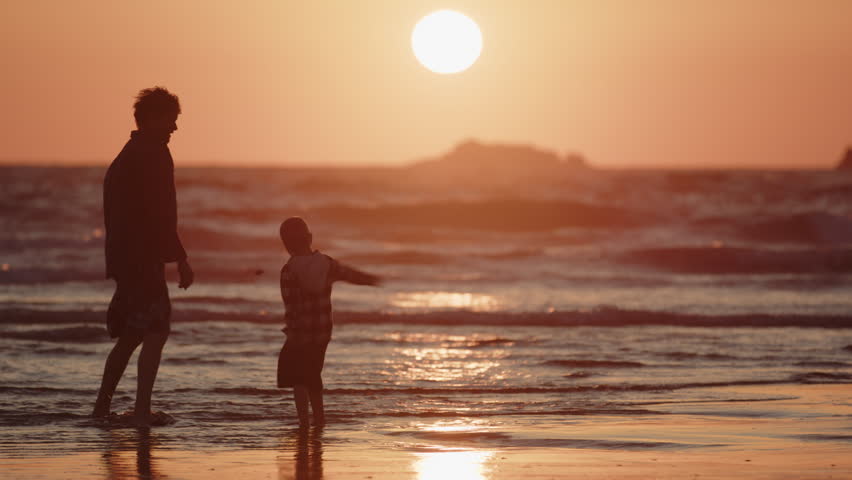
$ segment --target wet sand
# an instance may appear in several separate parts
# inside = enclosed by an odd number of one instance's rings
[[[0,445],[0,478],[35,479],[169,478],[174,479],[243,478],[407,479],[636,478],[767,479],[852,478],[852,384],[747,386],[704,389],[704,401],[668,403],[661,401],[636,405],[660,414],[639,416],[533,416],[508,420],[501,418],[473,421],[400,418],[397,424],[385,424],[356,432],[340,424],[304,432],[283,425],[279,449],[250,449],[182,450],[168,443],[169,427],[149,430],[115,429],[107,433],[113,439],[92,452],[79,445],[28,445],[25,438],[17,445]],[[714,397],[743,399],[736,401],[714,401]]]

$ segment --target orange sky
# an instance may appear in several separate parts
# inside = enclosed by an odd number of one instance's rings
[[[0,88],[0,163],[109,163],[132,130],[131,99],[140,88],[162,84],[180,96],[184,110],[171,148],[178,164],[316,165],[399,164],[443,152],[464,138],[535,144],[562,152],[581,151],[597,166],[662,166],[825,167],[833,165],[852,140],[852,1],[673,0],[501,1],[496,0],[274,1],[190,0],[149,2],[30,0],[0,5]],[[484,42],[482,57],[470,70],[458,75],[438,76],[419,65],[411,52],[410,33],[418,18],[443,7],[464,12],[481,26]]]

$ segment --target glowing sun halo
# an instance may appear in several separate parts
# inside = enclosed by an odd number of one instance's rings
[[[482,49],[482,35],[476,23],[468,17],[458,12],[447,10],[441,10],[430,14],[422,18],[414,28],[411,41],[414,54],[420,63],[433,72],[443,74],[451,74],[463,71],[470,67],[478,58]]]

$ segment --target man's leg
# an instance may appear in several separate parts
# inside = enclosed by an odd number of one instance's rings
[[[92,415],[96,417],[100,417],[109,415],[111,402],[112,398],[129,360],[136,348],[142,340],[142,337],[137,335],[123,335],[117,340],[106,361],[100,389]]]
[[[148,420],[151,409],[151,400],[152,392],[158,370],[163,348],[168,338],[168,333],[148,333],[144,336],[143,343],[138,362],[138,383],[135,410],[135,415],[138,420]]]
[[[310,403],[312,409],[314,424],[317,425],[324,425],[325,423],[323,395],[323,387],[314,387],[309,390]]]
[[[307,427],[310,425],[309,416],[309,404],[308,406],[309,398],[308,387],[304,385],[294,385],[294,397],[300,426]]]

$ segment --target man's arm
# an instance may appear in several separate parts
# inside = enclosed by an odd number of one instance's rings
[[[169,262],[176,261],[178,265],[179,278],[179,288],[188,289],[194,281],[194,273],[188,262],[187,255],[177,232],[177,204],[173,162],[167,148],[163,154],[163,160],[159,177],[163,192],[160,197],[162,203],[156,207],[161,211],[164,223],[164,239],[163,250],[164,261]]]
[[[177,232],[178,217],[177,212],[177,203],[173,164],[170,154],[166,151],[165,156],[163,178],[163,186],[165,193],[162,198],[165,204],[162,206],[167,229],[166,236],[165,254],[169,261],[175,261],[181,263],[186,261],[187,255]]]

